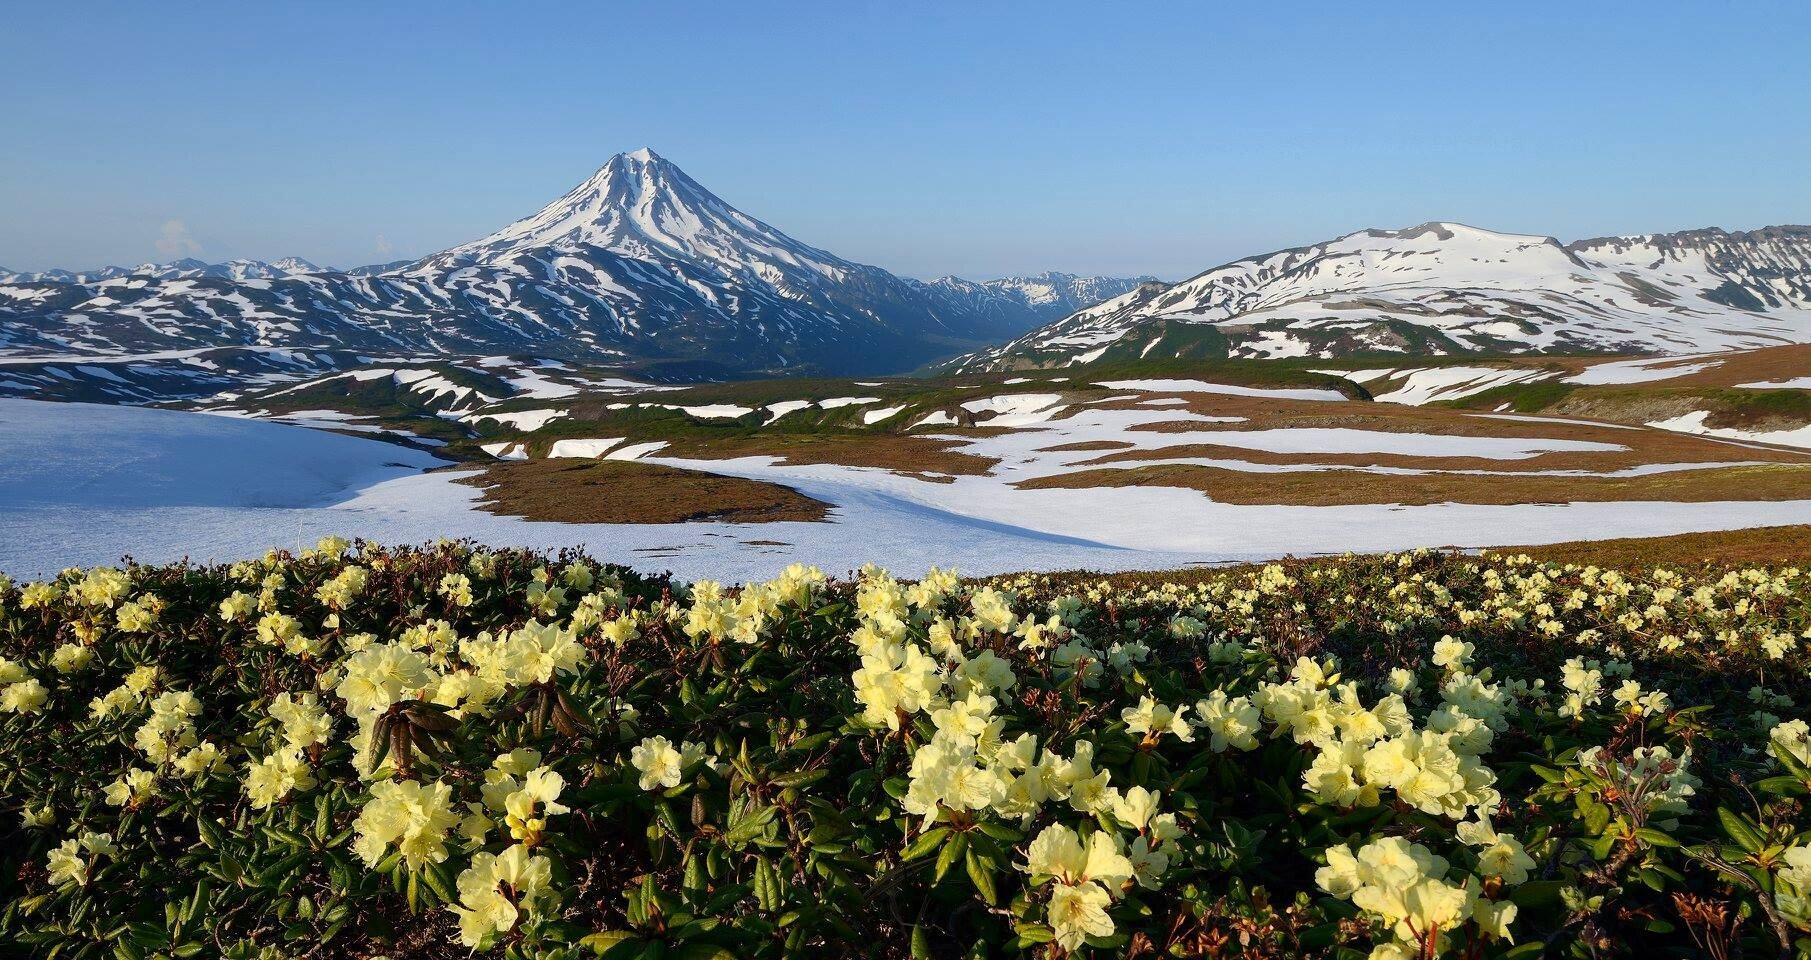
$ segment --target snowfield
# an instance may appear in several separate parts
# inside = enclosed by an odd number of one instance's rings
[[[431,455],[397,445],[279,423],[168,410],[0,399],[0,507],[10,515],[85,508],[134,509],[181,507],[300,508],[326,506],[379,482],[445,463]]]
[[[115,562],[127,552],[144,561],[225,560],[257,555],[273,547],[300,548],[329,533],[400,543],[469,536],[492,545],[583,546],[604,560],[734,581],[770,576],[797,560],[840,571],[878,560],[903,577],[951,562],[970,575],[1034,569],[1151,569],[1307,554],[1446,544],[1466,546],[1676,533],[1811,521],[1811,501],[1307,507],[1223,505],[1188,489],[1018,489],[1013,483],[1066,465],[1036,451],[1074,437],[1119,437],[1138,445],[1162,446],[1181,437],[1131,429],[1141,418],[1195,416],[1175,411],[1093,410],[976,441],[976,452],[1004,458],[995,473],[934,482],[878,469],[830,465],[780,465],[765,457],[702,461],[657,456],[661,442],[632,444],[605,454],[787,484],[835,506],[830,523],[569,525],[496,516],[476,509],[477,489],[455,482],[458,471],[421,472],[439,461],[428,454],[380,442],[285,425],[155,409],[0,400],[0,569],[16,577],[45,577],[64,567]],[[1426,440],[1371,436],[1362,431],[1228,431],[1219,436],[1256,449],[1367,449]],[[1473,454],[1514,458],[1536,449],[1567,449],[1561,441],[1524,441],[1512,448],[1470,438]]]

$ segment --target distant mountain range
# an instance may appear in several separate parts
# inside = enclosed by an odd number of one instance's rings
[[[236,259],[212,264],[190,257],[164,264],[147,263],[134,267],[110,266],[79,272],[60,269],[38,272],[15,272],[0,268],[0,283],[9,284],[59,283],[64,284],[95,284],[105,281],[133,277],[158,280],[189,279],[203,277],[226,279],[267,279],[333,271],[318,266],[298,257],[287,257],[271,262],[246,259]]]
[[[618,155],[564,197],[489,235],[418,260],[332,270],[295,258],[20,273],[0,272],[0,393],[144,402],[353,367],[374,358],[514,356],[632,368],[653,379],[690,380],[752,375],[901,373],[935,361],[940,370],[999,370],[1132,358],[1289,357],[1486,352],[1687,352],[1811,341],[1811,227],[1786,226],[1734,233],[1714,229],[1563,243],[1439,221],[1401,230],[1371,230],[1221,265],[1179,283],[1049,273],[989,281],[908,279],[804,244],[727,204],[666,160],[646,149]]]
[[[808,372],[850,374],[894,373],[1003,340],[1135,287],[1139,280],[1044,275],[978,283],[957,279],[912,280],[808,246],[727,204],[668,161],[646,149],[615,156],[594,175],[545,209],[481,238],[416,261],[331,272],[297,259],[206,264],[196,261],[71,273],[0,274],[0,359],[44,356],[105,358],[229,347],[384,355],[528,355],[589,362],[649,365],[689,377]]]
[[[1565,352],[1680,353],[1811,341],[1811,226],[1784,226],[1732,233],[1717,229],[1587,240],[1565,245],[1550,237],[1504,234],[1441,221],[1401,230],[1362,230],[1330,241],[1235,261],[1174,284],[1148,283],[997,347],[949,362],[953,370],[996,370],[1069,365],[1097,360],[1193,357],[1331,357],[1370,353]]]

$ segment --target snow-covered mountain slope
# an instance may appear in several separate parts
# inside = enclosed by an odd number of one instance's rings
[[[495,233],[400,267],[225,277],[183,264],[175,271],[0,281],[0,357],[47,353],[111,355],[229,346],[424,354],[521,354],[595,362],[656,361],[696,372],[895,372],[1016,335],[1036,324],[1035,318],[979,313],[914,282],[801,243],[728,205],[669,162],[645,149],[617,156],[563,198]]]
[[[942,300],[952,311],[964,311],[993,320],[997,327],[1028,329],[1053,322],[1084,308],[1122,295],[1156,278],[1081,277],[1059,272],[1046,272],[1034,276],[1004,278],[978,282],[948,275],[923,283],[927,293]]]
[[[1811,341],[1811,227],[1776,227],[1744,233],[1704,230],[1665,235],[1593,240],[1566,246],[1551,238],[1496,233],[1453,223],[1430,223],[1400,231],[1366,230],[1318,244],[1233,262],[1173,285],[1147,284],[993,349],[950,364],[964,370],[1063,365],[1097,359],[1194,356],[1325,357],[1377,352],[1428,353],[1601,351],[1675,353]]]

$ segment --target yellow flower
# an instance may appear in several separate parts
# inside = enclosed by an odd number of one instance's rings
[[[1215,752],[1223,752],[1230,748],[1244,751],[1255,750],[1259,745],[1255,735],[1261,729],[1262,712],[1246,697],[1229,698],[1224,690],[1215,689],[1207,699],[1196,702],[1198,722],[1211,733],[1210,748]]]
[[[72,588],[81,602],[90,607],[114,607],[130,589],[130,581],[127,575],[114,568],[100,567],[92,570]]]
[[[1110,894],[1097,883],[1088,882],[1073,886],[1060,884],[1053,889],[1047,913],[1057,943],[1069,951],[1077,950],[1088,936],[1104,937],[1112,934],[1115,928],[1113,922],[1106,909],[1110,902]]]
[[[274,753],[250,765],[247,771],[245,790],[253,807],[264,810],[295,792],[311,789],[315,784],[312,770],[298,750],[286,749]]]
[[[52,667],[62,674],[69,674],[85,669],[92,661],[94,656],[92,648],[79,643],[68,642],[58,646],[52,655],[51,662]]]
[[[102,857],[113,857],[117,851],[110,834],[89,831],[82,834],[80,838],[68,839],[50,852],[47,866],[50,881],[57,886],[86,885],[90,878],[94,861]]]
[[[474,601],[472,582],[469,576],[459,573],[449,573],[442,577],[436,591],[456,607],[470,607]]]
[[[344,663],[345,675],[336,688],[336,692],[346,703],[349,714],[379,713],[401,700],[417,698],[423,691],[437,684],[439,679],[428,659],[405,645],[393,642],[373,645],[351,655]]]
[[[514,838],[532,846],[538,842],[545,828],[546,818],[567,812],[569,808],[556,802],[564,786],[564,777],[547,767],[540,767],[526,773],[520,788],[510,793],[505,799],[506,822]]]
[[[684,769],[703,757],[703,746],[686,742],[682,748],[675,748],[665,736],[655,736],[645,739],[631,751],[631,763],[641,773],[639,783],[643,790],[669,789],[679,786]]]
[[[1118,838],[1105,831],[1093,831],[1085,842],[1071,829],[1061,824],[1052,824],[1040,832],[1027,849],[1025,872],[1035,877],[1047,876],[1069,885],[1098,880],[1116,887],[1134,875],[1133,863],[1121,852]]]
[[[446,833],[462,819],[451,808],[451,787],[438,782],[425,785],[412,781],[384,780],[373,785],[371,799],[364,806],[354,824],[357,835],[353,845],[354,852],[369,864],[376,865],[394,844],[412,869],[446,860],[447,852],[445,844]]]
[[[499,855],[480,853],[473,857],[471,865],[458,876],[459,903],[448,906],[460,919],[460,941],[470,949],[488,949],[498,935],[512,931],[524,915],[532,917],[551,897],[551,862],[545,857],[530,855],[526,847],[517,844]]]
[[[299,696],[286,692],[276,696],[269,709],[268,713],[282,725],[284,741],[287,747],[298,750],[326,743],[332,728],[332,718],[321,708],[317,694],[311,692],[303,693]]]
[[[227,760],[216,745],[204,740],[194,748],[183,754],[174,761],[174,767],[179,774],[193,778],[200,778],[225,766]]]
[[[120,777],[104,789],[104,798],[108,804],[121,807],[138,804],[155,795],[155,774],[149,770],[135,768]]]
[[[245,618],[257,608],[257,598],[243,591],[236,591],[226,599],[222,601],[219,607],[220,619],[227,621],[235,621]]]
[[[1121,713],[1122,720],[1126,722],[1128,731],[1135,734],[1143,734],[1147,743],[1155,743],[1166,733],[1174,735],[1183,742],[1191,742],[1194,736],[1183,716],[1188,711],[1186,706],[1171,708],[1147,696],[1142,698],[1137,706],[1123,709]]]
[[[9,713],[32,714],[39,713],[48,698],[48,691],[40,681],[35,678],[30,678],[22,681],[11,683],[0,689],[0,713]]]

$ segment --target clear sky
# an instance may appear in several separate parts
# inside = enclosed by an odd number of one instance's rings
[[[733,204],[806,242],[907,275],[984,277],[1049,269],[1178,278],[1230,259],[1350,232],[1440,219],[1562,237],[1811,221],[1811,3],[1023,3],[330,3],[17,3],[7,5],[0,58],[0,264],[16,269],[294,254],[337,267],[422,255],[483,234],[556,198],[615,153],[649,145]]]

